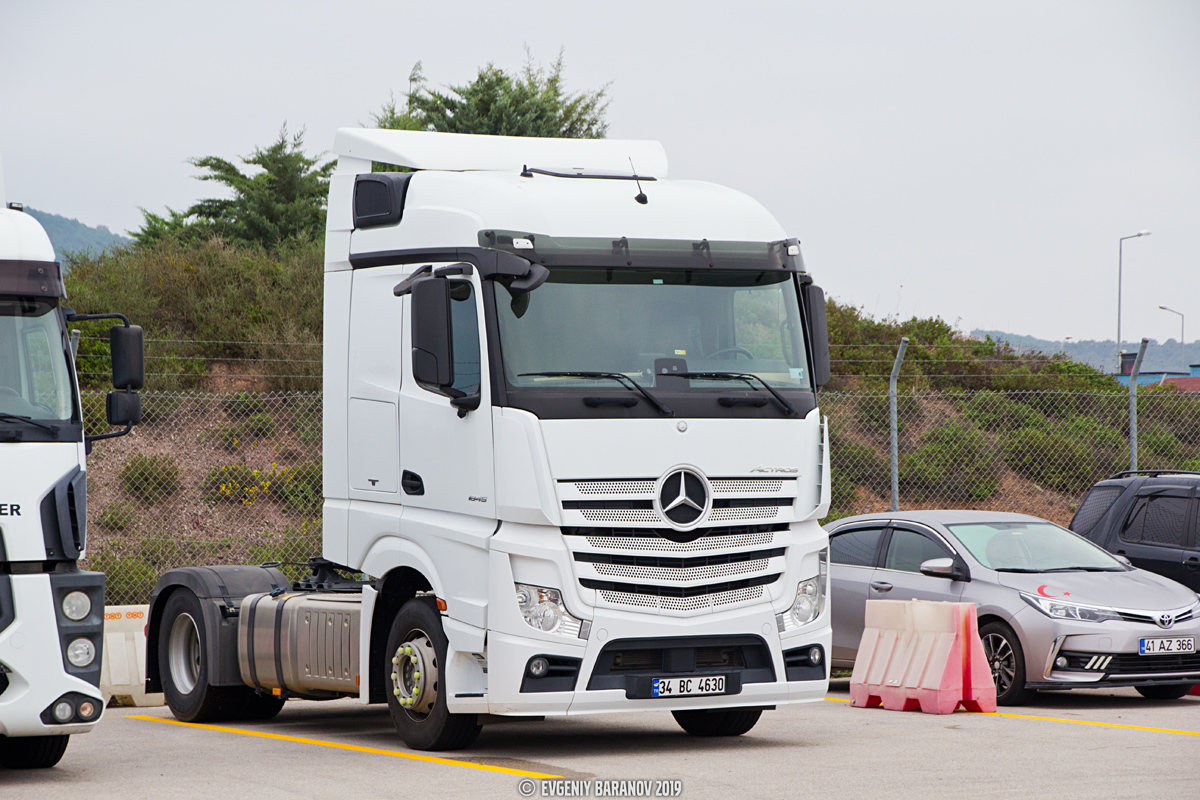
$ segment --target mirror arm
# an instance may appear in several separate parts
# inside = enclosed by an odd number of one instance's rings
[[[85,436],[85,444],[90,449],[91,443],[98,440],[113,438],[124,436],[130,433],[133,427],[133,423],[128,421],[124,430]]]
[[[67,322],[74,322],[91,321],[107,319],[116,319],[122,321],[125,327],[131,327],[129,320],[125,315],[117,313],[99,314],[85,314],[71,313],[66,316]]]
[[[465,394],[451,399],[451,405],[457,408],[459,418],[465,417],[468,412],[478,409],[481,403],[481,392],[477,391],[470,394]]]

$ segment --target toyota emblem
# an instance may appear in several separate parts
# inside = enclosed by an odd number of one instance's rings
[[[699,472],[691,468],[681,467],[669,471],[660,481],[655,501],[658,511],[669,525],[678,530],[688,530],[699,524],[707,515],[711,505],[711,492],[706,478]]]
[[[1175,620],[1173,614],[1169,613],[1162,613],[1157,618],[1156,622],[1160,628],[1167,629],[1171,628],[1173,625]]]

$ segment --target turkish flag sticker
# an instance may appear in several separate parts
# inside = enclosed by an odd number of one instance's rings
[[[1051,598],[1060,598],[1070,596],[1071,593],[1061,588],[1048,585],[1040,585],[1037,589],[1038,594],[1044,597]]]

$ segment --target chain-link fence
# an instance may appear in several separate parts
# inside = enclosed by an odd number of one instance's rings
[[[158,576],[173,567],[223,563],[259,563],[267,561],[302,561],[321,552],[321,396],[313,393],[273,394],[242,392],[222,394],[152,393],[143,394],[143,423],[128,436],[97,442],[88,462],[88,557],[83,566],[108,573],[107,603],[145,603]],[[83,404],[88,430],[104,430],[104,393],[84,392]]]
[[[321,398],[313,393],[275,394],[240,392],[228,394],[148,393],[143,396],[144,423],[128,436],[97,443],[88,465],[89,513],[88,567],[108,572],[109,603],[145,602],[158,575],[172,567],[206,564],[304,560],[321,552]],[[981,391],[966,393],[901,391],[898,395],[898,467],[900,508],[978,508],[1026,512],[1066,524],[1091,483],[1129,466],[1128,393]],[[890,504],[889,409],[887,393],[823,392],[819,401],[830,420],[833,502],[830,518],[887,509]],[[1200,470],[1200,394],[1146,390],[1139,392],[1139,467]],[[90,429],[102,429],[104,395],[87,391],[83,402]]]

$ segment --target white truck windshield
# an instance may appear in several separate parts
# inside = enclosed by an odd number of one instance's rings
[[[72,385],[59,320],[54,304],[39,299],[0,295],[0,413],[28,417],[36,420],[69,421],[72,416]]]
[[[531,373],[600,372],[625,374],[642,384],[670,389],[696,388],[729,390],[728,381],[695,377],[695,373],[737,373],[754,375],[779,389],[811,389],[797,292],[792,273],[749,270],[618,269],[556,266],[547,282],[531,293],[513,299],[497,288],[498,321],[507,382],[514,387],[597,386],[597,378],[536,376]],[[678,373],[691,373],[688,379],[667,376]]]

